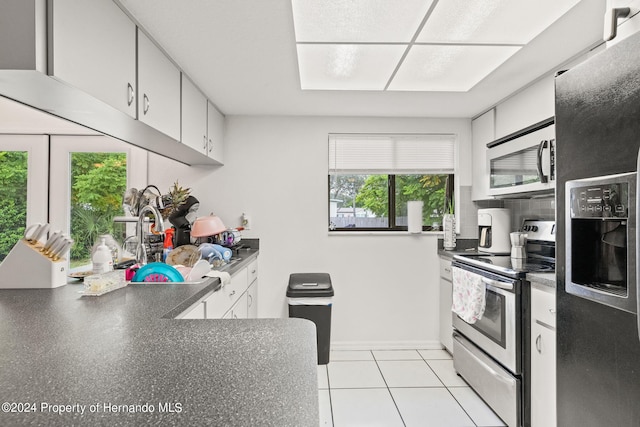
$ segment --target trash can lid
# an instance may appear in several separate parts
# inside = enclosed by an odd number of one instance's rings
[[[334,292],[331,281],[330,275],[326,273],[294,273],[290,275],[286,296],[289,297],[327,297],[334,296]]]

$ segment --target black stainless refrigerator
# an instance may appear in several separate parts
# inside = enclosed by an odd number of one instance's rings
[[[638,151],[640,147],[640,33],[620,42],[556,77],[557,265],[557,401],[558,427],[640,426],[640,344],[638,324],[637,229],[637,191]]]

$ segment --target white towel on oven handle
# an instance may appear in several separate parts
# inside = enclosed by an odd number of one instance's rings
[[[452,267],[453,291],[453,298],[452,311],[458,315],[461,319],[470,324],[474,323],[482,318],[485,308],[485,286],[480,275],[456,267]]]

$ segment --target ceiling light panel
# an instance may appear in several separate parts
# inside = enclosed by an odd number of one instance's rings
[[[447,42],[481,43],[527,44],[534,38],[578,3],[579,0],[474,0],[441,0],[435,7],[429,19],[419,35],[416,41],[420,43]]]
[[[292,0],[293,13],[296,42],[341,42],[354,43],[358,42],[389,43],[407,43],[412,39],[433,0],[403,0],[400,5],[397,0],[334,0],[330,1],[310,0]]]
[[[392,74],[406,47],[405,45],[365,45],[343,44],[298,44],[297,48],[301,85],[302,90],[383,90],[389,78]]]
[[[516,46],[473,46],[435,45],[415,45],[411,49],[389,86],[388,90],[403,91],[442,91],[463,92],[469,90],[521,48]]]

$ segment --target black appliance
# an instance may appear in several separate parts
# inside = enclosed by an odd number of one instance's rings
[[[526,251],[528,255],[527,259],[513,258],[509,255],[456,255],[452,264],[454,293],[458,276],[473,276],[479,279],[485,288],[485,309],[482,318],[470,324],[457,315],[453,315],[454,330],[453,347],[454,368],[508,426],[529,426],[530,410],[530,384],[528,379],[530,346],[530,289],[525,280],[527,272],[553,272],[555,267],[555,246],[556,230],[554,221],[525,220],[521,230],[527,233]]]
[[[190,235],[191,225],[195,219],[195,212],[199,207],[199,201],[193,196],[188,196],[184,203],[183,203],[169,216],[169,220],[175,229],[175,232],[173,240],[173,247],[175,248],[183,245],[187,245],[191,243]]]
[[[628,427],[640,425],[640,342],[638,334],[637,265],[637,193],[638,150],[640,146],[640,34],[635,34],[556,77],[556,140],[557,190],[556,194],[558,229],[557,240],[557,419],[559,426],[599,427],[604,426]]]

